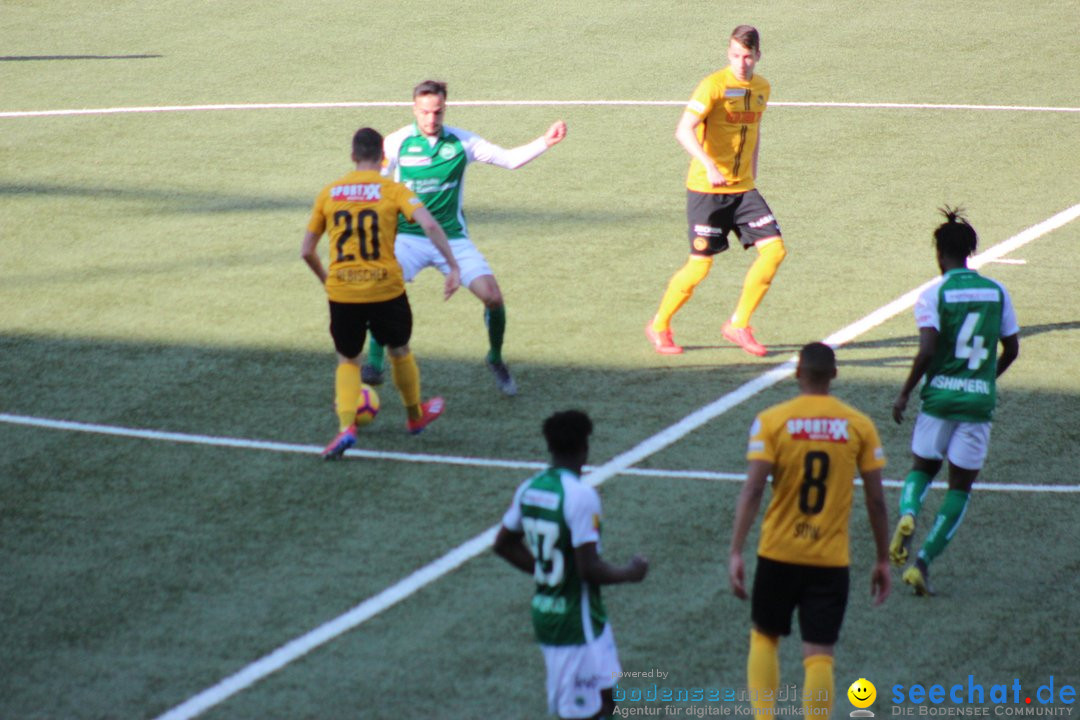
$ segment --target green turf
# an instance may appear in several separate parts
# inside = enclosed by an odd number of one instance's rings
[[[1080,202],[1080,113],[774,106],[764,120],[760,186],[782,224],[789,255],[754,323],[772,355],[756,360],[720,340],[719,324],[731,311],[753,253],[727,252],[674,323],[685,356],[654,355],[641,331],[686,252],[683,183],[688,159],[672,137],[680,106],[453,107],[453,100],[685,100],[703,75],[723,65],[726,34],[741,21],[759,25],[774,101],[1077,106],[1080,72],[1073,8],[1063,2],[859,3],[480,3],[89,3],[0,0],[0,111],[265,102],[408,101],[411,86],[430,76],[450,81],[449,121],[509,147],[533,139],[560,116],[570,125],[567,141],[518,173],[474,166],[465,199],[474,238],[495,269],[509,306],[505,354],[522,388],[519,398],[500,398],[485,367],[481,305],[464,293],[442,303],[437,273],[424,273],[410,290],[424,391],[447,396],[447,416],[419,438],[409,438],[393,387],[382,388],[383,412],[360,444],[374,450],[542,461],[541,420],[554,410],[577,405],[597,421],[591,459],[599,465],[936,274],[929,238],[941,203],[963,203],[988,247]],[[363,123],[389,132],[412,119],[405,107],[0,118],[0,413],[136,428],[322,446],[333,434],[333,363],[323,295],[298,253],[313,196],[348,167],[348,138]],[[365,459],[326,465],[313,456],[0,425],[0,718],[154,717],[378,592],[496,523],[525,471]],[[1079,495],[979,491],[954,542],[933,568],[941,597],[923,603],[898,590],[883,608],[870,608],[866,590],[870,542],[858,492],[853,520],[853,592],[835,669],[838,691],[861,675],[878,685],[877,716],[890,714],[890,686],[963,682],[1078,685]],[[206,713],[206,718],[544,717],[543,666],[528,625],[529,579],[488,553]],[[672,686],[742,687],[749,608],[728,593],[724,564],[737,485],[733,482],[620,476],[605,483],[605,555],[618,562],[641,550],[653,561],[647,581],[606,593],[625,670],[663,669]],[[1075,486],[1080,444],[1080,297],[1070,268],[1080,236],[1080,220],[1039,239],[985,271],[1010,287],[1023,330],[1020,360],[1001,382],[998,418],[983,482]],[[894,479],[905,473],[911,424],[893,425],[888,412],[916,347],[908,310],[842,348],[836,392],[878,422]],[[758,410],[795,392],[790,381],[761,393],[639,464],[646,468],[742,472],[746,429]],[[797,642],[782,645],[783,682],[802,682]]]

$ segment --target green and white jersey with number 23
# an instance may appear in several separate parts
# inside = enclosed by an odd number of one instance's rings
[[[515,494],[513,502],[503,517],[502,524],[510,531],[524,533],[526,542],[535,559],[534,577],[536,589],[532,602],[532,618],[537,640],[542,645],[562,646],[587,644],[600,635],[608,619],[597,586],[586,582],[580,575],[575,561],[574,548],[590,542],[597,543],[599,553],[601,508],[600,498],[595,489],[582,483],[574,472],[563,468],[550,468],[521,484]]]

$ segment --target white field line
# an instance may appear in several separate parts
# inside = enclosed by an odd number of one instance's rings
[[[160,431],[67,421],[47,418],[0,413],[0,422],[56,430],[160,441],[275,452],[317,455],[321,453],[322,447],[315,445],[292,444],[269,441]],[[540,470],[548,467],[546,462],[460,456],[354,449],[347,450],[346,455],[373,460],[385,460],[412,463],[468,466],[518,470]],[[745,481],[746,473],[729,473],[700,470],[686,470],[626,468],[619,475],[652,478],[740,482]],[[1048,493],[1080,493],[1080,485],[1047,485],[988,483],[974,483],[974,489],[985,491]],[[899,488],[903,486],[903,480],[883,479],[884,486]],[[585,472],[592,472],[597,466],[586,465]],[[861,486],[861,479],[857,478],[855,483]]]
[[[0,119],[128,114],[262,110],[294,110],[411,107],[413,102],[401,101],[342,101],[338,102],[265,103],[242,103],[84,108],[14,111],[0,111]],[[769,106],[800,108],[839,108],[895,110],[948,110],[1012,112],[1080,113],[1080,107],[1054,106],[1029,106],[913,103],[825,102],[774,101]],[[624,107],[685,106],[686,100],[459,100],[450,102],[450,106],[471,107],[513,107],[620,106]]]
[[[217,705],[325,643],[352,629],[449,573],[491,547],[499,525],[494,525],[376,595],[365,600],[344,614],[293,640],[163,714],[157,720],[188,720]],[[795,356],[694,412],[678,422],[592,470],[582,478],[596,486],[670,445],[711,420],[793,374],[797,360]],[[1022,246],[1080,216],[1080,203],[993,247],[973,259],[975,266],[997,258]],[[914,304],[916,295],[908,294],[832,335],[825,341],[835,345],[842,344],[886,321]]]

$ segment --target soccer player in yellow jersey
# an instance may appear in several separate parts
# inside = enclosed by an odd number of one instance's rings
[[[383,137],[371,128],[360,128],[353,137],[352,154],[355,170],[325,187],[316,198],[302,245],[301,256],[324,286],[329,299],[330,331],[339,358],[335,379],[335,404],[340,432],[323,452],[324,459],[336,459],[356,443],[355,416],[361,390],[359,357],[368,330],[386,347],[391,358],[393,379],[408,413],[408,431],[416,435],[441,414],[445,402],[440,396],[421,404],[419,369],[408,345],[412,330],[412,316],[406,293],[402,270],[395,257],[394,248],[399,214],[419,224],[450,267],[444,285],[444,297],[449,298],[460,284],[460,272],[442,228],[411,190],[380,175],[383,152]],[[316,248],[323,233],[329,232],[330,250],[329,273],[324,267]]]
[[[761,56],[759,34],[753,26],[740,25],[732,32],[728,49],[729,66],[705,78],[697,87],[678,124],[675,137],[692,158],[687,180],[687,213],[690,248],[690,259],[670,280],[657,313],[644,331],[660,354],[680,354],[684,350],[672,340],[671,319],[689,299],[697,286],[708,276],[714,256],[727,249],[729,232],[733,231],[745,249],[756,246],[758,255],[748,272],[734,313],[722,327],[722,336],[752,355],[764,356],[768,350],[756,340],[748,321],[760,304],[786,254],[780,228],[767,203],[755,187],[760,143],[760,123],[769,99],[770,84],[754,70]]]
[[[772,495],[762,523],[751,603],[752,624],[748,662],[748,688],[754,709],[772,709],[780,680],[778,637],[790,634],[792,613],[798,607],[805,671],[803,702],[807,716],[824,717],[831,711],[833,692],[833,655],[846,608],[849,583],[849,523],[856,470],[862,476],[866,506],[877,552],[869,589],[876,605],[882,603],[890,592],[888,521],[881,480],[885,460],[877,431],[870,418],[829,394],[830,383],[837,373],[833,349],[819,342],[802,347],[796,372],[801,395],[760,412],[751,427],[747,456],[749,465],[747,481],[737,501],[728,568],[731,587],[737,598],[747,598],[743,545],[759,509],[767,479],[772,474]]]

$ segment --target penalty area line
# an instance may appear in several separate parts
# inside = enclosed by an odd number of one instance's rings
[[[263,451],[315,455],[322,453],[320,446],[141,429],[0,413],[0,422],[17,425],[57,430],[161,441]],[[354,448],[345,453],[350,456],[364,459],[508,469],[541,470],[548,466],[545,462],[459,456],[369,450]],[[639,468],[630,467],[620,471],[618,475],[660,479],[681,479],[732,482],[744,482],[746,477],[745,473],[730,473],[700,470],[682,470]],[[1068,493],[1080,492],[1080,486],[985,483],[976,483],[973,489],[989,491]],[[903,481],[884,478],[883,483],[886,487],[903,487]],[[597,467],[587,464],[584,471],[591,472]],[[856,479],[856,484],[861,486],[861,479]]]
[[[161,715],[158,720],[188,720],[221,703],[316,648],[353,629],[446,575],[491,547],[498,528],[494,525],[340,616],[289,642]],[[587,473],[582,479],[596,486],[670,445],[706,423],[794,374],[797,357],[793,357],[689,415],[685,418]],[[972,259],[980,265],[1011,252],[1080,216],[1080,203],[998,244]],[[828,344],[840,345],[874,328],[914,305],[918,292],[930,284],[932,280],[825,339]]]

